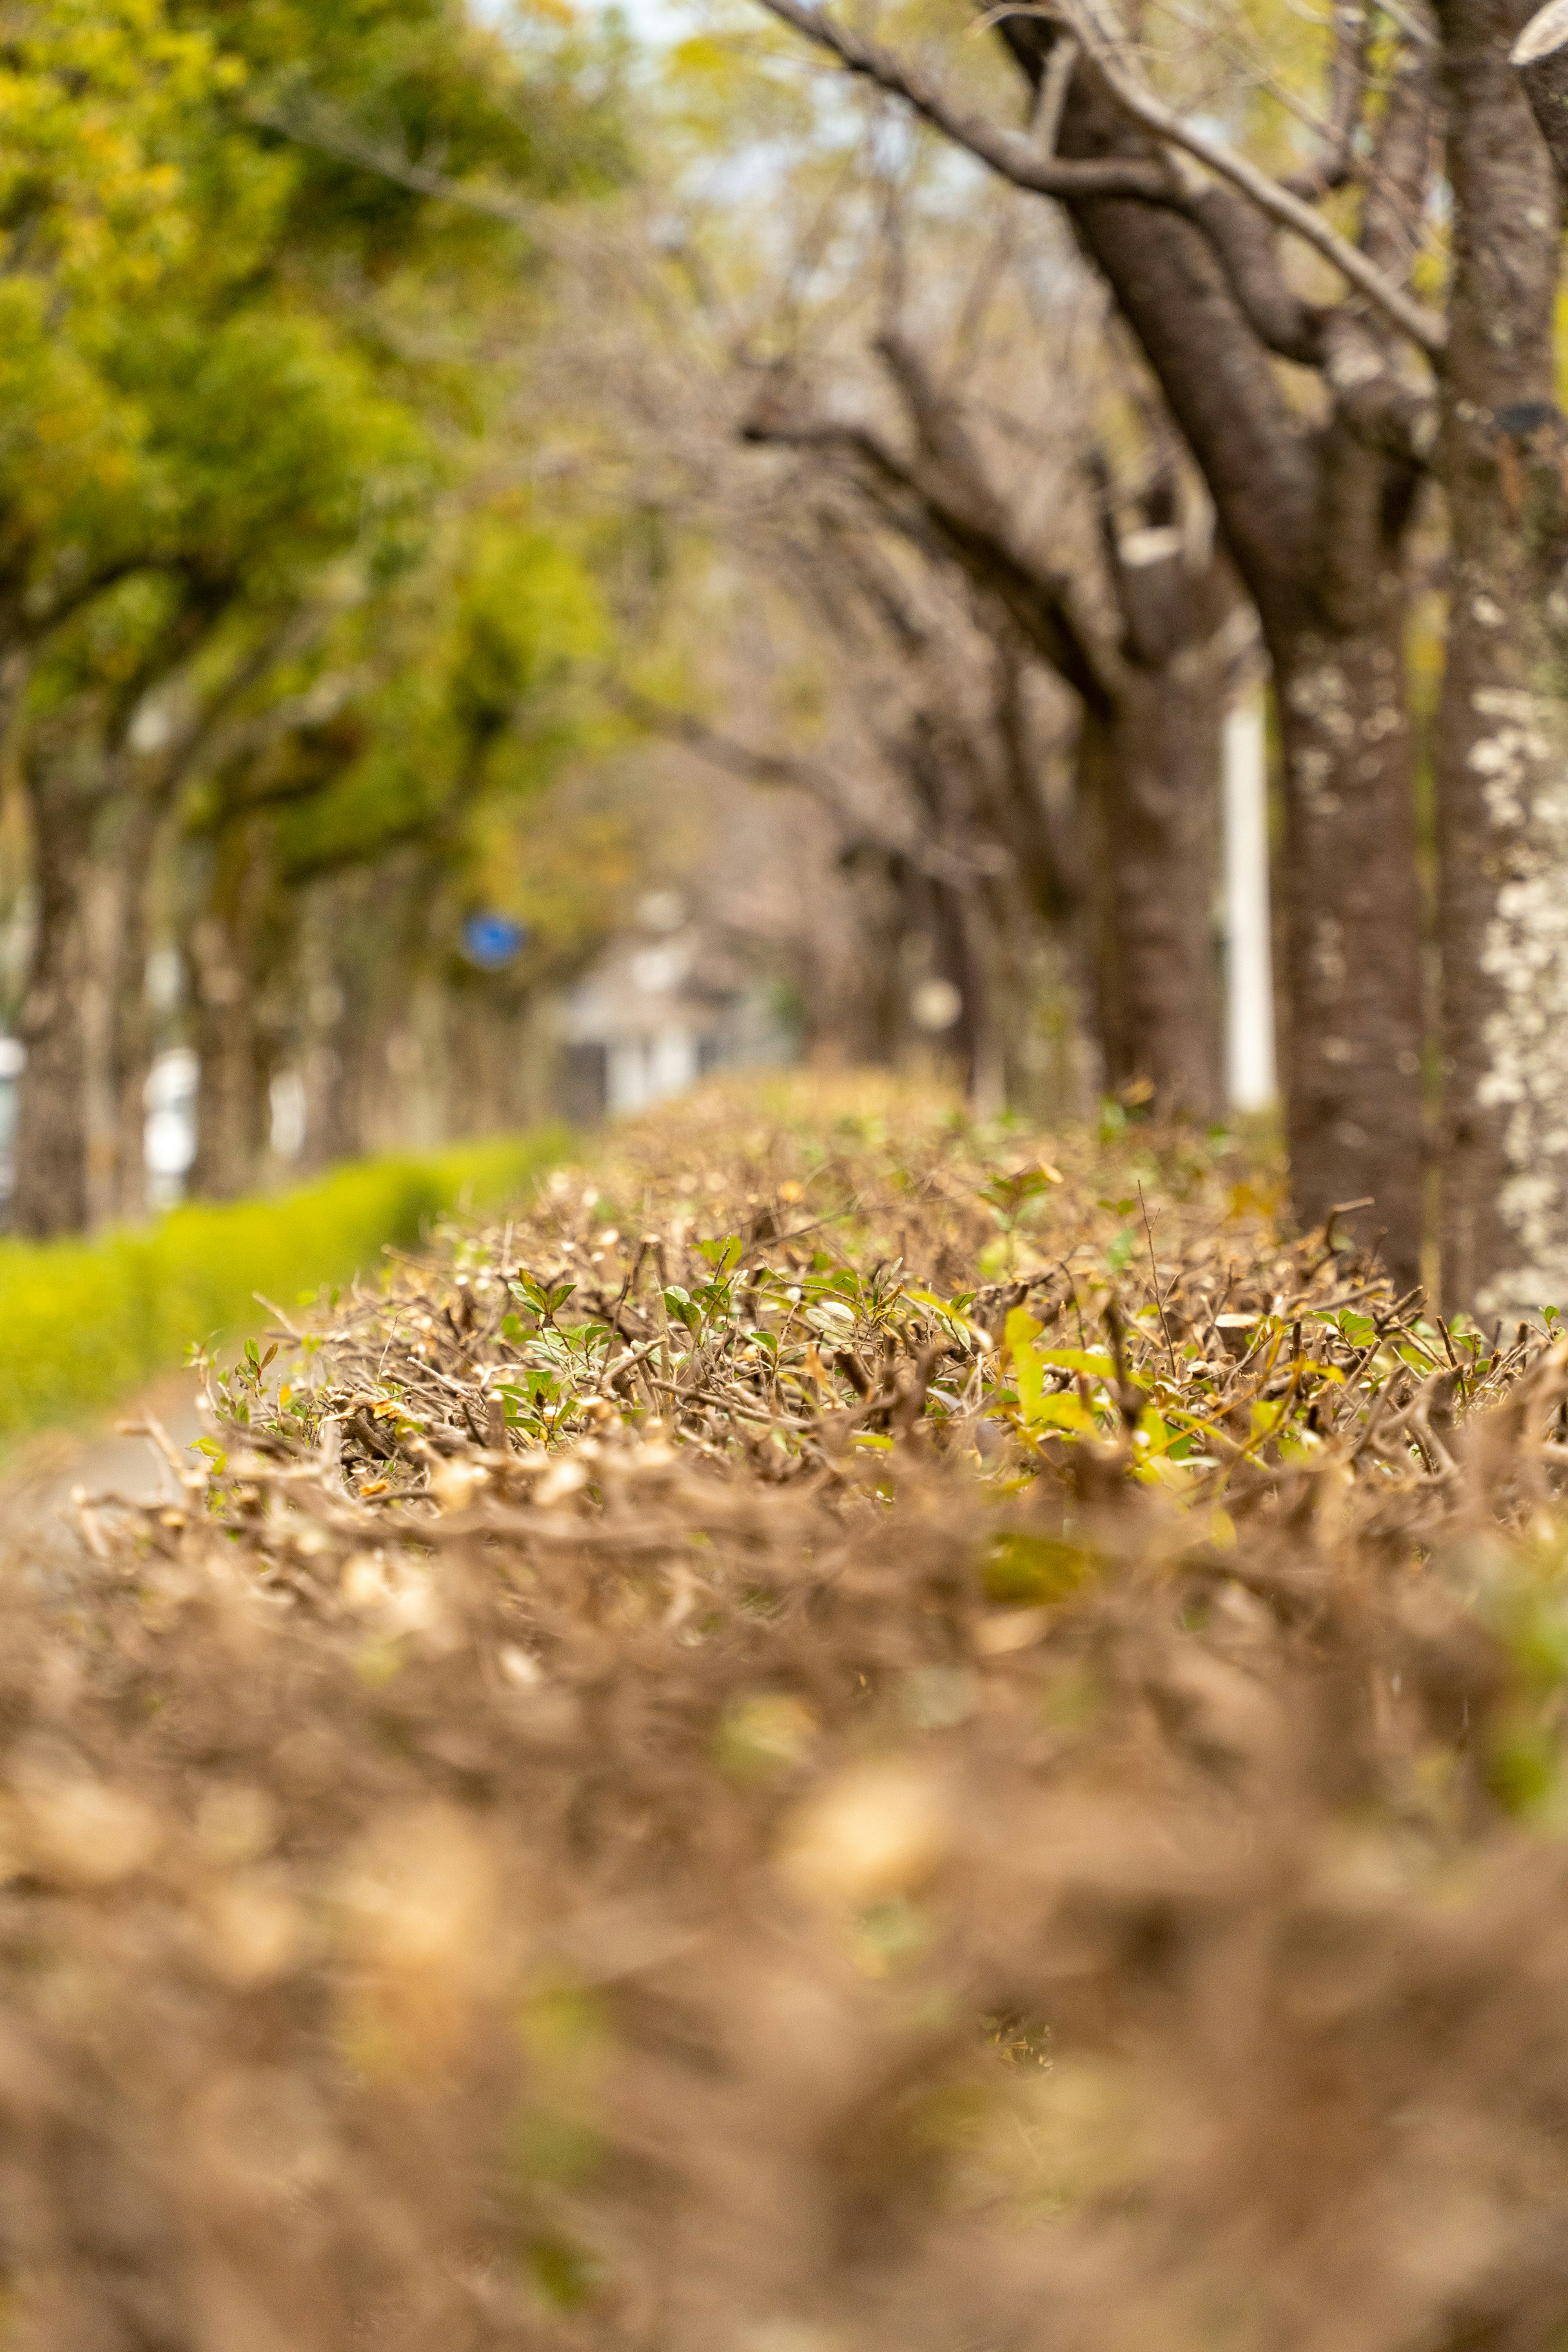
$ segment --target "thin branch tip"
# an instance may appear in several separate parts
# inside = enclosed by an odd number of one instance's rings
[[[1538,10],[1526,25],[1510,51],[1510,62],[1517,68],[1525,67],[1556,52],[1568,41],[1568,0],[1547,0],[1547,5]]]

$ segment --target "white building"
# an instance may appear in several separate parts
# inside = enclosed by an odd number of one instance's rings
[[[606,948],[563,1000],[558,1025],[563,1049],[565,1110],[578,1120],[630,1112],[679,1094],[714,1069],[784,1064],[795,1058],[796,1042],[777,1009],[773,992],[749,973],[740,961],[686,923],[659,932],[650,922],[642,932]]]

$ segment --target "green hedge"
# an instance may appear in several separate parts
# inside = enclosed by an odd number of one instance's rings
[[[415,1244],[432,1219],[446,1210],[494,1207],[522,1192],[568,1145],[565,1129],[548,1129],[422,1157],[395,1157],[348,1165],[303,1188],[231,1204],[194,1203],[176,1209],[145,1229],[114,1230],[90,1241],[33,1243],[0,1239],[0,1437],[119,1400],[147,1377],[182,1362],[190,1343],[236,1337],[263,1318],[252,1294],[263,1292],[286,1307],[306,1290],[374,1269],[385,1244]]]

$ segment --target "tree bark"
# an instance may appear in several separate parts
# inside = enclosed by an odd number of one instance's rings
[[[259,1147],[260,1115],[255,1034],[247,1002],[247,981],[233,939],[208,917],[198,929],[193,1030],[199,1068],[195,1152],[188,1181],[193,1196],[215,1200],[237,1199],[251,1190]]]
[[[471,1139],[496,1131],[496,1023],[487,987],[477,977],[465,975],[448,987],[445,1124],[452,1139]]]
[[[82,1013],[85,944],[81,888],[95,810],[93,803],[75,789],[75,780],[37,753],[26,764],[26,785],[32,822],[36,927],[27,985],[18,1026],[26,1057],[19,1086],[12,1222],[17,1234],[36,1239],[85,1231],[89,1216],[86,1039]]]
[[[1215,663],[1197,652],[1150,671],[1132,667],[1107,713],[1086,709],[1079,745],[1079,793],[1089,841],[1091,956],[1107,1087],[1113,1091],[1146,1085],[1158,1115],[1209,1118],[1219,1108],[1221,1032],[1215,912],[1219,767],[1225,699]]]
[[[224,828],[214,846],[214,866],[205,910],[191,930],[188,962],[193,977],[193,1027],[199,1068],[196,1115],[196,1150],[189,1179],[192,1193],[223,1201],[240,1197],[254,1187],[268,1133],[267,1071],[257,1014],[262,900],[270,884],[269,861],[256,827],[237,822]]]
[[[370,1063],[374,1042],[370,1004],[364,972],[350,962],[337,965],[338,1012],[321,1049],[333,1076],[322,1091],[317,1154],[323,1165],[361,1158],[367,1150],[367,1117],[372,1083]]]
[[[155,1023],[146,987],[149,950],[148,898],[163,807],[152,793],[138,793],[132,798],[115,850],[119,902],[111,970],[109,1087],[114,1119],[114,1212],[127,1223],[140,1222],[148,1207],[145,1158],[146,1090],[155,1050]]]
[[[1391,578],[1377,599],[1384,610],[1356,633],[1305,632],[1275,652],[1287,780],[1282,895],[1289,995],[1285,1052],[1287,1119],[1293,1199],[1301,1223],[1318,1223],[1337,1203],[1371,1198],[1374,1205],[1353,1222],[1376,1237],[1396,1286],[1405,1289],[1421,1279],[1424,1162],[1420,1070],[1422,983],[1411,734],[1405,694],[1402,583]]]
[[[1568,730],[1551,606],[1562,565],[1531,493],[1531,474],[1555,475],[1552,342],[1562,197],[1509,52],[1526,11],[1506,0],[1440,0],[1449,110],[1448,150],[1455,208],[1449,347],[1443,373],[1439,460],[1448,503],[1453,556],[1447,670],[1436,740],[1444,1090],[1441,1166],[1444,1287],[1449,1308],[1510,1318],[1568,1299]]]
[[[395,1037],[409,1034],[421,969],[420,953],[433,895],[441,886],[439,874],[416,861],[363,873],[339,873],[315,882],[302,928],[305,935],[302,1047],[307,1108],[301,1166],[315,1167],[358,1157],[405,1139],[407,1130],[401,1097],[408,1081],[392,1070],[387,1057]],[[447,1048],[434,1056],[438,1074],[435,1092],[461,1092],[466,1080],[454,1078]],[[444,1110],[434,1122],[447,1132]]]

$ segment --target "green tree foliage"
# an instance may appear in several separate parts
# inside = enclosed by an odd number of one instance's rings
[[[604,650],[606,625],[598,590],[583,559],[561,535],[531,527],[525,519],[485,509],[453,522],[449,545],[395,597],[365,606],[354,618],[363,650],[395,641],[363,708],[368,736],[363,756],[346,773],[341,807],[312,810],[305,821],[330,841],[334,829],[357,823],[391,829],[460,822],[474,793],[524,791],[577,732],[559,697],[574,668]]]
[[[112,863],[126,992],[147,927],[145,901],[171,827],[199,846],[270,810],[267,863],[280,887],[417,839],[458,857],[467,797],[521,789],[546,771],[567,721],[531,712],[564,665],[598,648],[603,625],[582,560],[515,508],[507,393],[539,308],[544,267],[536,209],[590,195],[625,175],[616,45],[594,49],[566,22],[528,14],[484,26],[445,0],[241,5],[220,0],[61,0],[28,21],[0,55],[0,672],[31,824],[38,916],[22,1026],[29,1055],[18,1150],[18,1215],[26,1230],[52,1231],[89,1213],[83,898],[95,863]],[[128,1101],[151,1039],[117,1006]],[[200,910],[203,867],[174,895]]]

